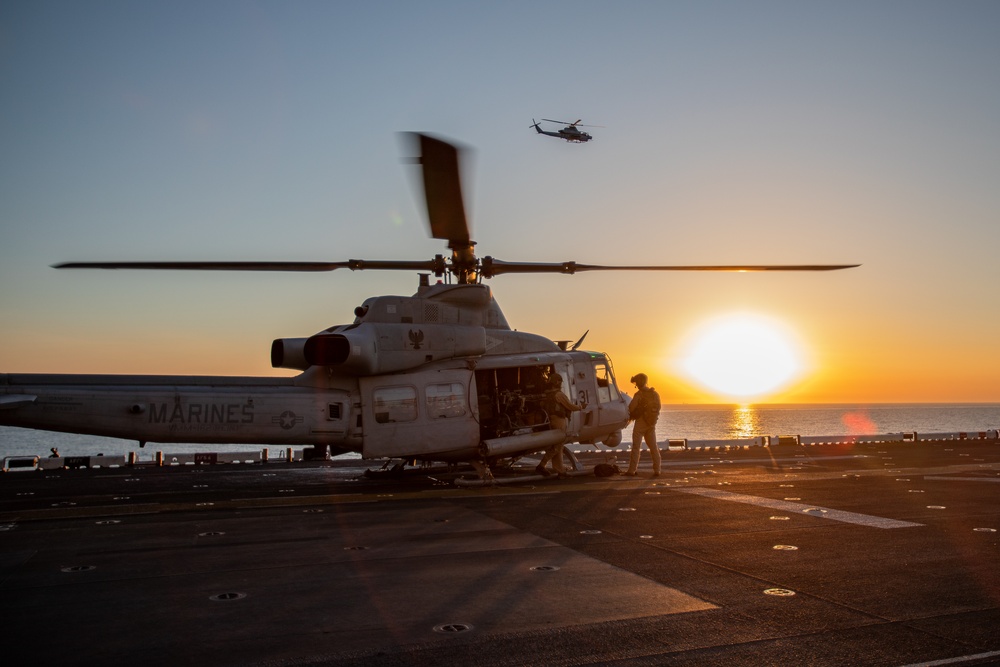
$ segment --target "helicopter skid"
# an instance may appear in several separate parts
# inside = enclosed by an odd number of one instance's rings
[[[509,477],[494,477],[491,479],[479,479],[459,478],[454,481],[455,486],[470,488],[529,483],[534,483],[545,480],[556,480],[562,478],[556,475],[545,476],[537,474],[531,474],[527,475],[520,475]],[[578,469],[564,472],[564,477],[570,477],[593,476],[593,470]]]
[[[453,481],[456,486],[467,487],[481,487],[498,485],[535,482],[547,479],[559,479],[557,475],[524,474],[500,475],[495,474],[495,469],[479,461],[472,461],[472,465],[479,475],[479,479],[458,478]],[[581,464],[572,451],[567,447],[563,445],[562,454],[568,462],[569,469],[564,472],[562,476],[574,476],[589,475],[593,472],[583,469]]]

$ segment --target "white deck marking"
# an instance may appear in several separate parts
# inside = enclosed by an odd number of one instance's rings
[[[968,477],[942,476],[925,476],[923,480],[940,481],[952,481],[975,482],[979,482],[1000,483],[1000,478]]]
[[[993,658],[1000,656],[1000,650],[972,655],[962,656],[952,658],[920,663],[913,663],[904,667],[942,667],[946,665],[953,665]]]
[[[795,502],[786,501],[735,493],[700,487],[691,488],[676,488],[671,490],[727,501],[748,504],[802,514],[819,518],[883,529],[914,527],[921,526],[922,524],[879,517],[827,508]],[[808,510],[823,510],[813,512]]]

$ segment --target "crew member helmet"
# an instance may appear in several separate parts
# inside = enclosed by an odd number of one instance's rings
[[[630,382],[634,384],[646,384],[648,381],[648,376],[643,373],[638,373],[630,378]]]

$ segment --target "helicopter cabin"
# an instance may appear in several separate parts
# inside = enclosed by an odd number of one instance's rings
[[[539,451],[559,442],[620,442],[620,431],[627,422],[627,408],[615,383],[610,361],[600,353],[560,352],[480,358],[478,364],[389,375],[360,378],[363,392],[364,458],[397,457],[440,461],[499,458]],[[562,389],[572,401],[587,408],[570,414],[566,433],[553,429],[549,418],[546,392],[549,376],[558,372],[563,378]]]

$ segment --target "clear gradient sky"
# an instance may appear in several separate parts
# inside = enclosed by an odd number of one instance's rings
[[[816,274],[597,274],[499,277],[490,283],[512,327],[572,341],[590,329],[585,347],[610,353],[622,382],[642,369],[667,402],[726,401],[685,375],[682,358],[705,321],[738,311],[778,322],[797,340],[802,368],[792,383],[758,402],[1000,402],[1000,2],[722,2],[53,2],[9,0],[0,9],[0,372],[272,375],[268,346],[275,337],[303,336],[353,319],[352,309],[369,295],[413,293],[417,277],[404,272],[284,274],[55,271],[49,265],[69,260],[280,260],[425,259],[446,249],[430,237],[397,131],[428,131],[472,147],[465,192],[478,253],[507,260],[606,263],[863,263],[857,270]],[[589,144],[575,145],[535,134],[528,125],[542,117],[603,125]]]

